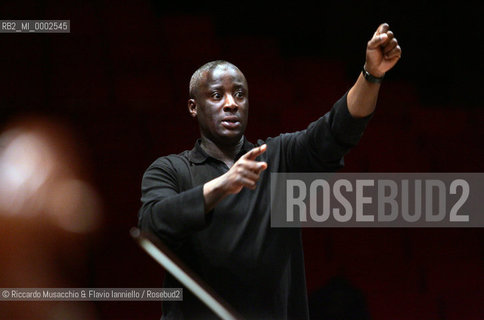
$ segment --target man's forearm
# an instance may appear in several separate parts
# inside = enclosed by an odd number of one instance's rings
[[[379,89],[380,89],[380,83],[371,83],[365,79],[361,72],[356,82],[353,86],[348,93],[347,97],[347,101],[348,109],[351,115],[356,118],[360,118],[365,117],[371,114],[375,109],[377,101]]]
[[[221,200],[229,194],[224,190],[224,186],[221,177],[218,177],[204,184],[203,189],[204,203],[205,207],[204,208],[206,213],[210,212],[217,204]]]

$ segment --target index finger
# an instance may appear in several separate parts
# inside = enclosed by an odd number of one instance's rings
[[[378,28],[376,32],[377,35],[382,33],[386,33],[389,29],[389,27],[388,23],[382,23]]]
[[[265,144],[264,144],[260,146],[252,149],[241,157],[242,158],[249,160],[255,160],[255,158],[264,153],[267,149],[267,145]]]

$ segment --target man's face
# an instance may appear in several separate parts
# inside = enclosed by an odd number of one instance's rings
[[[237,69],[229,65],[221,65],[210,71],[204,73],[196,92],[195,99],[189,99],[189,109],[191,114],[197,117],[200,127],[202,135],[218,144],[225,145],[235,144],[239,142],[246,128],[248,115],[248,88],[246,80],[243,74]]]

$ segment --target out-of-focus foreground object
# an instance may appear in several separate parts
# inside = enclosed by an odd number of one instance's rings
[[[77,141],[68,127],[57,120],[37,117],[24,117],[8,124],[0,135],[0,287],[34,287],[38,288],[61,287],[86,287],[88,279],[88,254],[89,234],[95,231],[101,224],[101,206],[99,196],[89,182],[89,171]],[[2,302],[0,309],[0,319],[97,319],[93,304],[88,302],[45,302]]]

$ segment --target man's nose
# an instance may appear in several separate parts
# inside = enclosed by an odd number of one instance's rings
[[[227,112],[232,111],[236,111],[238,108],[238,106],[234,98],[231,94],[227,94],[225,100],[224,106],[223,110]]]

